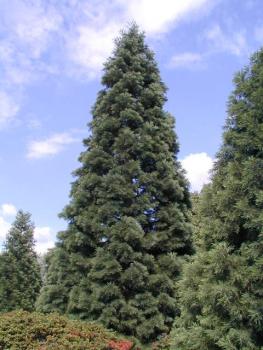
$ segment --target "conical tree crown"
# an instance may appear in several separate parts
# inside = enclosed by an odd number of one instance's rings
[[[163,231],[162,237],[157,232],[155,249],[162,249],[166,251],[170,245],[173,250],[178,240],[178,249],[187,252],[190,245],[189,235],[184,234],[189,228],[179,227],[185,220],[175,220],[182,212],[186,212],[189,205],[189,194],[176,157],[178,150],[178,143],[173,129],[174,125],[174,120],[168,113],[163,111],[163,105],[166,100],[165,93],[166,89],[160,78],[158,69],[152,53],[144,42],[144,35],[138,31],[138,26],[134,25],[116,41],[116,47],[112,57],[106,62],[102,81],[104,88],[98,95],[97,101],[93,109],[93,119],[91,126],[92,136],[84,141],[87,150],[81,154],[80,159],[82,166],[75,173],[78,178],[72,189],[72,202],[65,210],[63,215],[68,219],[77,217],[80,228],[85,232],[89,231],[89,240],[83,239],[84,245],[90,244],[88,248],[92,250],[102,239],[107,237],[107,229],[111,224],[116,222],[124,215],[135,217],[143,227],[145,232]],[[167,220],[178,222],[178,232],[176,238],[172,233],[169,237],[169,231],[174,229]],[[81,237],[78,235],[77,244],[81,244]],[[181,228],[183,235],[179,237]],[[70,240],[74,237],[70,234]],[[159,244],[158,239],[163,241]]]
[[[104,88],[99,92],[96,103],[92,111],[91,137],[83,141],[87,149],[80,156],[81,167],[75,172],[77,178],[72,187],[70,204],[65,208],[62,216],[69,221],[69,228],[59,235],[60,240],[58,250],[66,252],[75,272],[78,282],[66,286],[64,310],[84,318],[98,319],[108,326],[121,332],[134,335],[145,341],[155,338],[160,333],[167,332],[178,309],[175,300],[174,279],[178,276],[182,257],[192,252],[191,241],[191,228],[188,217],[188,210],[190,205],[188,189],[180,166],[177,160],[178,144],[174,129],[174,119],[162,109],[166,99],[165,93],[166,89],[161,80],[154,56],[145,43],[144,35],[138,31],[137,25],[133,25],[117,39],[114,52],[105,65],[102,81]],[[50,290],[56,288],[52,283],[44,288],[42,295],[45,300],[42,304],[51,305]],[[51,260],[49,275],[53,274],[55,267]]]
[[[41,286],[41,280],[40,267],[37,260],[37,256],[34,250],[34,244],[35,244],[33,235],[34,231],[34,226],[31,220],[31,215],[22,211],[19,211],[13,224],[9,232],[8,233],[3,252],[0,257],[1,261],[0,272],[0,311],[7,311],[15,309],[33,310],[35,302]]]
[[[24,252],[31,253],[29,254],[35,255],[34,248],[35,241],[34,240],[34,225],[31,221],[31,214],[27,213],[20,210],[17,214],[16,218],[9,232],[8,232],[6,241],[4,245],[5,251],[9,252],[15,256],[18,256]]]
[[[178,319],[174,333],[174,349],[187,349],[191,348],[212,350],[235,349],[247,349],[251,350],[262,349],[263,343],[263,279],[262,275],[263,267],[263,237],[262,233],[263,221],[262,211],[263,205],[263,122],[262,114],[263,108],[262,94],[263,90],[263,49],[252,57],[250,65],[236,75],[234,80],[235,89],[230,98],[227,119],[223,139],[223,143],[215,165],[212,184],[204,189],[199,208],[200,221],[198,237],[199,251],[193,262],[186,267],[184,279],[180,282],[181,290],[182,316]]]

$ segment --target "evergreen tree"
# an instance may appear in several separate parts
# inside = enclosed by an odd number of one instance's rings
[[[59,242],[51,257],[47,278],[47,284],[43,289],[38,303],[39,309],[44,311],[59,310],[80,318],[98,320],[108,327],[129,335],[133,335],[145,342],[155,339],[159,334],[168,332],[179,309],[175,299],[175,289],[174,282],[178,277],[184,256],[191,253],[191,226],[189,222],[189,213],[190,200],[187,184],[176,156],[178,152],[178,144],[174,130],[174,118],[163,110],[166,89],[161,79],[153,54],[144,42],[144,35],[140,33],[136,25],[132,25],[116,42],[116,49],[105,65],[102,81],[104,88],[99,92],[96,103],[92,111],[91,137],[83,141],[87,149],[80,156],[81,167],[74,173],[77,177],[72,187],[70,204],[65,208],[62,216],[69,221],[68,230],[59,234]]]
[[[200,217],[199,226],[200,231],[195,241],[198,242],[198,255],[186,266],[184,276],[180,284],[181,317],[177,319],[173,333],[173,349],[180,350],[198,349],[207,350],[258,350],[263,349],[263,217],[263,101],[263,49],[252,57],[250,65],[236,75],[234,80],[235,88],[230,98],[227,118],[222,145],[215,164],[212,184],[204,189],[197,213]]]
[[[22,211],[19,211],[13,224],[9,232],[8,233],[3,252],[0,257],[0,311],[8,311],[16,309],[22,309],[30,311],[34,309],[35,302],[41,286],[41,281],[40,268],[37,260],[37,256],[34,250],[34,240],[33,236],[34,226],[30,219],[30,214]]]
[[[200,193],[196,192],[192,193],[191,194],[191,201],[192,205],[191,212],[191,219],[193,230],[192,236],[193,240],[193,244],[196,252],[202,240],[201,238],[200,240],[200,233],[202,230],[202,216],[200,212],[201,208],[200,203],[201,198]]]

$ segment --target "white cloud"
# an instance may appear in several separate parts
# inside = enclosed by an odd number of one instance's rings
[[[110,54],[113,48],[113,38],[117,36],[120,29],[130,22],[135,20],[142,29],[146,31],[147,35],[153,36],[165,33],[180,20],[186,17],[193,11],[202,8],[206,4],[211,3],[211,0],[135,0],[126,1],[122,0],[115,0],[110,3],[104,0],[98,4],[96,1],[91,2],[82,9],[86,17],[76,28],[66,35],[66,40],[69,58],[81,69],[81,73],[86,73],[89,78],[95,77],[101,70],[103,63]]]
[[[200,14],[210,5],[214,4],[214,0],[132,0],[128,1],[120,0],[107,1],[103,0],[57,2],[53,3],[42,0],[31,1],[27,0],[2,0],[0,4],[0,17],[2,24],[0,29],[4,34],[0,43],[0,61],[3,66],[5,81],[9,84],[27,85],[44,74],[53,74],[64,73],[81,77],[95,78],[102,68],[102,64],[112,51],[113,45],[113,39],[124,26],[128,23],[135,20],[149,36],[157,36],[168,31],[182,20],[191,16],[193,12]]]
[[[52,33],[58,31],[62,22],[62,18],[61,17],[54,7],[46,6],[45,2],[37,1],[32,2],[26,1],[17,1],[13,0],[14,5],[17,10],[12,13],[9,12],[9,23],[13,25],[13,29],[17,39],[27,48],[30,55],[33,59],[39,58],[41,54],[45,51],[52,37]]]
[[[103,67],[103,63],[111,53],[114,45],[113,40],[118,34],[121,29],[134,20],[145,30],[148,36],[156,37],[167,32],[182,20],[191,18],[193,13],[200,15],[206,9],[215,3],[213,0],[115,0],[109,1],[103,0],[50,2],[43,0],[1,0],[0,5],[0,29],[1,33],[0,46],[0,55],[1,75],[0,90],[7,89],[17,92],[20,87],[22,95],[25,87],[47,76],[62,75],[68,75],[77,79],[92,79],[98,76]],[[0,126],[13,119],[20,108],[13,100],[12,96],[5,95],[0,101]]]
[[[217,24],[204,32],[203,37],[208,45],[208,46],[202,53],[186,52],[180,54],[176,54],[172,57],[168,66],[174,68],[201,69],[205,67],[206,60],[210,58],[219,53],[227,53],[235,56],[239,56],[248,55],[249,49],[246,37],[245,32],[241,31],[237,31],[231,30],[223,31],[221,27]],[[263,41],[263,30],[261,34],[260,28],[254,34],[259,38],[262,33],[262,39]]]
[[[74,62],[77,66],[77,68],[81,68],[80,73],[86,73],[87,77],[92,78],[96,77],[101,70],[104,62],[111,52],[114,46],[113,39],[119,32],[119,25],[110,23],[104,27],[98,26],[82,25],[77,28],[77,32],[72,35],[67,41],[69,59]]]
[[[50,249],[54,248],[55,244],[55,242],[51,240],[52,241],[42,242],[40,243],[36,242],[35,249],[35,251],[39,254],[44,254]]]
[[[205,38],[209,40],[212,46],[211,50],[214,52],[227,52],[231,54],[236,56],[240,56],[248,53],[248,47],[246,37],[244,32],[240,31],[233,31],[230,33],[224,33],[220,26],[217,24],[205,32]]]
[[[0,238],[1,240],[5,239],[6,235],[8,232],[11,226],[11,224],[4,219],[4,218],[0,216]]]
[[[190,154],[187,156],[181,161],[182,165],[186,172],[186,175],[191,185],[191,190],[194,191],[199,191],[202,189],[203,185],[208,183],[210,180],[210,172],[213,166],[213,159],[206,154],[208,153],[203,152],[201,153]]]
[[[36,227],[34,231],[34,235],[35,239],[40,240],[47,239],[45,238],[50,238],[51,234],[51,228],[47,226],[43,227]]]
[[[169,66],[173,68],[185,68],[196,69],[201,68],[204,60],[204,56],[198,53],[186,52],[185,53],[177,54],[173,56],[170,62]]]
[[[58,154],[59,153],[64,150],[65,146],[72,143],[76,142],[76,139],[72,137],[69,133],[62,133],[58,134],[55,134],[48,138],[44,140],[40,141],[32,141],[29,145],[28,147],[27,158],[34,159],[38,159]]]
[[[0,90],[0,128],[4,127],[6,125],[12,120],[13,120],[17,113],[18,113],[19,107],[9,95],[5,92]]]
[[[4,216],[15,216],[17,212],[17,211],[16,207],[13,204],[7,203],[1,205],[1,214]]]
[[[56,38],[55,34],[61,29],[63,19],[54,6],[52,6],[41,0],[37,0],[33,2],[28,0],[3,0],[0,4],[0,13],[2,37],[0,43],[0,61],[2,65],[3,75],[4,81],[9,85],[24,85],[30,83],[35,80],[40,73],[47,70],[49,66],[43,59],[42,55],[46,53]]]
[[[47,252],[47,250],[52,248],[56,245],[55,244],[53,237],[52,230],[50,227],[46,226],[44,227],[36,227],[34,233],[34,237],[36,241],[36,243],[35,248],[38,254],[42,254]]]
[[[16,215],[17,211],[16,207],[13,204],[9,203],[5,203],[0,206],[0,240],[4,240],[6,236],[6,235],[11,227],[11,225],[6,219],[6,217],[11,217]]]
[[[148,34],[153,35],[163,33],[169,30],[171,26],[173,26],[186,17],[192,12],[199,9],[212,2],[211,0],[141,0],[132,0],[130,1],[123,1],[125,4],[128,17],[135,20]]]

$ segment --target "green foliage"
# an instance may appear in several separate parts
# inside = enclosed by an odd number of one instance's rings
[[[198,222],[199,232],[195,238],[198,248],[198,254],[185,267],[183,279],[179,283],[180,291],[181,317],[176,320],[172,335],[173,341],[172,349],[181,350],[197,349],[208,350],[263,350],[263,232],[262,234],[263,220],[262,212],[263,206],[262,196],[263,186],[263,121],[262,117],[263,105],[262,93],[263,89],[263,49],[252,57],[250,65],[235,76],[235,89],[230,98],[228,115],[224,135],[224,141],[215,164],[212,184],[204,189],[198,205],[196,222]]]
[[[37,256],[34,250],[34,240],[33,236],[34,226],[30,220],[30,214],[19,211],[13,224],[8,234],[3,251],[0,256],[0,311],[8,311],[20,308],[26,310],[30,311],[34,309],[34,305],[41,286],[41,282],[40,267],[37,260]]]
[[[57,247],[50,258],[46,282],[38,302],[38,309],[45,312],[54,310],[68,313],[76,318],[98,320],[108,327],[125,334],[137,337],[145,343],[157,338],[161,334],[169,332],[175,315],[179,313],[174,282],[178,279],[184,257],[192,253],[191,238],[191,228],[189,216],[190,198],[186,181],[177,158],[178,144],[174,129],[174,119],[162,109],[166,99],[166,89],[160,78],[159,72],[152,53],[144,42],[144,35],[140,32],[135,24],[116,41],[116,47],[112,57],[106,62],[102,79],[103,89],[99,93],[93,111],[93,120],[90,126],[92,132],[89,139],[84,140],[85,150],[80,156],[81,167],[75,171],[76,178],[71,191],[71,202],[65,209],[62,215],[69,223],[68,229],[60,233]]]
[[[69,294],[74,295],[74,290],[73,286],[78,284],[81,277],[81,273],[85,271],[85,266],[86,262],[76,253],[68,254],[66,250],[59,247],[50,251],[45,258],[48,272],[45,276],[45,284],[42,289],[39,297],[36,303],[36,308],[44,312],[54,312],[65,313],[69,297]],[[74,298],[72,298],[71,303],[73,303]]]
[[[0,314],[0,350],[65,350],[109,350],[115,348],[109,345],[113,340],[115,344],[127,344],[130,342],[124,341],[120,342],[116,335],[108,331],[98,324],[71,320],[56,314],[45,315],[35,312],[31,313],[23,311],[9,312],[11,313]],[[127,347],[122,349],[132,349]]]
[[[169,335],[165,335],[167,336],[162,337],[157,341],[152,344],[151,349],[154,350],[170,350],[171,346],[171,339]]]
[[[191,209],[191,220],[193,228],[193,239],[194,247],[197,249],[201,244],[202,246],[202,236],[201,236],[203,221],[202,222],[203,217],[201,213],[201,207],[200,203],[201,197],[199,193],[195,192],[191,194],[192,211]]]

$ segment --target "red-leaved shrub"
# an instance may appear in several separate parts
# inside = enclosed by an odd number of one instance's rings
[[[133,346],[133,343],[131,341],[125,340],[115,341],[113,340],[108,343],[109,349],[114,350],[131,350]]]

